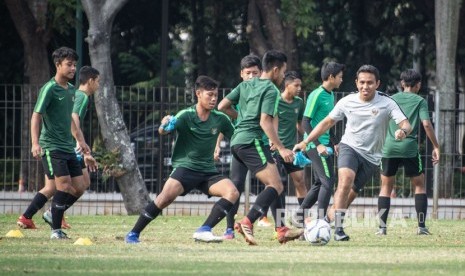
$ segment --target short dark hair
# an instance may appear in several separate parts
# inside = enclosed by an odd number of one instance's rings
[[[404,71],[403,71],[400,76],[401,81],[403,81],[405,86],[408,87],[412,87],[421,82],[422,80],[422,76],[420,73],[413,69],[408,69]]]
[[[375,76],[375,80],[378,81],[380,78],[379,70],[374,66],[372,65],[362,65],[358,70],[356,74],[356,75],[358,79],[359,74],[362,73],[370,73],[374,75]]]
[[[285,86],[288,82],[292,82],[297,79],[301,79],[301,77],[299,73],[295,71],[287,71],[285,74],[284,78],[284,82]]]
[[[219,83],[215,80],[207,76],[203,75],[202,75],[198,77],[195,82],[195,90],[203,89],[206,90],[213,90],[219,87]]]
[[[334,62],[326,62],[328,63],[324,63],[321,69],[321,77],[323,81],[324,81],[328,80],[331,75],[334,77],[342,71],[346,70],[345,69],[345,65]]]
[[[275,50],[270,50],[265,53],[262,59],[262,66],[264,71],[267,72],[271,71],[274,67],[276,67],[280,68],[285,64],[283,63],[287,63],[287,57],[283,52]]]
[[[57,49],[52,53],[52,57],[54,64],[59,63],[61,63],[63,60],[68,59],[75,61],[78,61],[79,57],[75,51],[75,50],[72,49],[67,47],[61,47]]]
[[[241,64],[240,62],[241,70],[252,67],[257,66],[259,70],[262,70],[262,66],[261,61],[259,57],[253,54],[249,54],[241,59]]]
[[[93,79],[97,78],[100,74],[98,70],[90,66],[84,66],[80,69],[79,74],[79,83],[82,85],[88,82],[90,80],[88,79]]]

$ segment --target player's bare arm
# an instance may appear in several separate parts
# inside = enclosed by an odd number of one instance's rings
[[[31,152],[33,156],[36,160],[41,158],[42,150],[41,146],[39,144],[40,127],[42,119],[42,117],[40,113],[35,112],[32,114],[31,123],[31,135],[32,145]]]
[[[311,132],[307,137],[306,139],[299,143],[294,146],[293,151],[304,150],[305,150],[307,144],[315,140],[329,129],[335,125],[336,121],[328,116],[320,122]]]
[[[439,163],[440,155],[440,147],[437,139],[435,133],[434,129],[430,121],[431,120],[423,120],[422,123],[427,136],[431,142],[433,146],[432,157],[432,161],[434,165]]]
[[[218,111],[219,110],[223,112],[228,115],[231,119],[236,119],[238,115],[237,111],[232,107],[232,103],[229,99],[225,98],[219,103],[218,107]]]

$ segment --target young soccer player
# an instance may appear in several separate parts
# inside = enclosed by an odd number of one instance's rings
[[[335,180],[334,171],[334,155],[329,155],[326,148],[331,147],[336,154],[338,142],[333,135],[332,136],[329,129],[317,139],[307,145],[306,152],[312,163],[313,173],[315,180],[310,190],[301,204],[299,209],[303,210],[302,215],[305,215],[305,210],[311,208],[318,200],[318,217],[321,218],[325,217],[332,193]],[[305,130],[305,138],[311,132],[313,128],[328,115],[334,106],[334,95],[333,90],[339,88],[343,80],[343,73],[345,65],[334,62],[329,62],[322,65],[321,72],[322,84],[316,89],[312,91],[308,98],[302,123],[302,126]]]
[[[383,157],[381,163],[381,187],[378,200],[378,209],[380,216],[380,228],[376,234],[381,235],[386,235],[387,222],[390,206],[390,197],[395,181],[395,177],[399,167],[404,166],[406,176],[410,177],[411,183],[415,188],[415,207],[417,214],[418,226],[417,235],[430,235],[429,230],[425,227],[425,222],[428,206],[423,168],[419,152],[418,139],[418,131],[421,123],[427,136],[433,145],[432,158],[433,164],[438,164],[440,157],[440,150],[438,141],[435,134],[434,129],[430,121],[428,107],[425,99],[417,94],[421,87],[421,74],[411,68],[401,73],[400,77],[403,92],[399,92],[392,96],[407,116],[412,126],[412,132],[404,139],[400,141],[393,138],[397,127],[391,122],[388,131],[383,149]]]
[[[218,135],[221,133],[230,139],[235,129],[228,117],[224,114],[215,110],[218,96],[218,82],[206,76],[199,76],[195,83],[195,92],[198,99],[197,104],[177,113],[175,128],[177,135],[172,156],[173,171],[165,183],[161,192],[142,212],[133,228],[125,237],[126,243],[140,243],[139,237],[144,228],[180,195],[185,195],[194,189],[198,189],[208,195],[222,197],[214,205],[209,216],[203,224],[193,235],[194,240],[202,242],[223,242],[223,237],[213,235],[212,228],[224,218],[238,198],[239,194],[231,180],[219,174],[215,166],[213,156]],[[164,130],[163,126],[167,125],[171,116],[167,116],[162,119],[159,135],[164,135],[170,132]]]
[[[314,141],[333,126],[338,121],[347,118],[346,128],[339,145],[338,166],[338,186],[334,196],[335,220],[335,227],[334,240],[339,241],[349,241],[349,236],[343,231],[343,223],[345,211],[348,206],[348,198],[350,190],[354,189],[358,193],[373,174],[381,159],[382,149],[390,119],[394,120],[398,127],[394,134],[396,139],[404,139],[411,131],[411,127],[406,117],[396,102],[383,93],[376,91],[380,83],[378,69],[371,65],[362,65],[357,72],[356,84],[358,92],[349,95],[340,100],[333,109],[312,131],[305,140],[295,146],[293,150],[304,150],[309,143]]]
[[[280,96],[279,90],[276,86],[282,83],[286,69],[287,57],[281,52],[273,50],[266,52],[262,60],[263,70],[261,77],[243,82],[226,96],[228,100],[223,108],[228,115],[234,105],[240,104],[240,121],[237,126],[231,141],[231,149],[235,158],[246,166],[266,187],[258,196],[253,207],[243,219],[235,225],[235,230],[244,236],[247,243],[255,246],[257,242],[253,233],[253,223],[263,215],[265,209],[283,192],[283,187],[277,167],[271,155],[270,149],[264,146],[262,138],[265,133],[275,149],[277,149],[285,162],[292,162],[294,157],[293,152],[285,147],[279,139],[273,121],[277,114],[277,108]],[[290,240],[297,238],[301,235],[301,230],[295,231],[288,228],[282,223],[277,229],[279,242],[284,243]],[[231,170],[231,174],[236,173]]]
[[[75,51],[65,46],[54,51],[52,56],[56,69],[56,75],[41,88],[31,121],[32,154],[34,158],[41,159],[47,179],[54,179],[57,190],[53,198],[51,212],[53,221],[51,239],[64,239],[68,238],[61,228],[62,219],[65,209],[76,201],[72,194],[73,190],[84,181],[81,166],[74,151],[75,145],[73,137],[75,137],[79,146],[85,154],[90,153],[90,149],[85,142],[82,133],[78,131],[75,124],[72,120],[72,113],[75,96],[75,88],[69,83],[74,77],[78,57]]]
[[[77,129],[82,135],[81,122],[84,118],[88,109],[89,97],[97,91],[99,87],[99,73],[97,69],[89,66],[83,66],[80,70],[79,81],[80,85],[78,90],[76,90],[75,98],[72,115],[72,119]],[[45,181],[45,185],[35,196],[23,215],[17,221],[18,226],[25,229],[35,229],[36,227],[32,219],[32,218],[56,192],[56,187],[54,178],[50,178],[50,180],[46,174]],[[72,191],[73,201],[78,199],[90,185],[90,179],[88,170],[93,171],[97,170],[97,163],[90,153],[85,153],[80,161],[84,181],[78,184]],[[52,227],[52,217],[50,209],[43,213],[42,218]],[[65,220],[63,216],[61,227],[63,229],[72,228]],[[68,209],[74,202],[70,202],[66,209]]]

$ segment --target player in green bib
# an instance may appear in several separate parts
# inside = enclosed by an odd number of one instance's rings
[[[321,219],[325,217],[332,193],[334,184],[336,180],[334,173],[334,155],[329,155],[327,151],[328,147],[333,149],[337,154],[337,146],[339,142],[332,134],[331,129],[325,132],[317,139],[313,142],[309,143],[306,148],[306,153],[312,162],[313,175],[315,180],[300,207],[304,214],[306,209],[310,209],[318,200],[318,208],[317,217]],[[345,65],[334,62],[328,62],[323,65],[321,69],[321,74],[322,84],[309,94],[302,123],[305,133],[305,139],[311,131],[330,113],[333,108],[335,103],[333,90],[339,88],[343,80],[343,73]],[[303,221],[300,216],[299,223],[303,227]]]
[[[424,170],[419,152],[418,139],[418,132],[421,124],[433,146],[432,157],[433,164],[439,163],[440,153],[439,144],[429,117],[428,107],[425,99],[417,94],[421,87],[421,74],[411,68],[401,73],[400,77],[403,92],[399,92],[392,96],[406,115],[412,126],[412,131],[404,140],[395,140],[393,134],[396,130],[396,125],[392,122],[390,123],[383,150],[383,156],[381,162],[381,187],[378,202],[378,209],[380,217],[380,228],[376,234],[381,235],[386,235],[387,219],[390,207],[390,197],[395,181],[395,177],[399,167],[403,166],[405,171],[405,175],[410,178],[411,183],[415,188],[415,209],[417,213],[418,226],[417,235],[431,235],[425,225],[425,221],[427,212],[427,201],[426,188],[424,176]]]
[[[195,85],[195,90],[198,101],[196,105],[180,111],[175,115],[176,121],[174,128],[177,134],[172,156],[173,169],[161,192],[153,201],[148,204],[131,231],[126,236],[125,241],[132,244],[140,242],[139,237],[142,230],[179,196],[187,194],[193,189],[197,189],[208,195],[222,197],[214,205],[209,216],[204,223],[193,235],[194,240],[204,242],[223,242],[223,237],[213,235],[212,228],[224,218],[240,195],[233,183],[226,177],[218,173],[213,158],[217,139],[220,133],[230,139],[235,129],[226,114],[215,110],[218,96],[218,82],[206,76],[198,76]],[[167,134],[172,131],[164,129],[172,119],[171,116],[167,116],[162,119],[159,131],[160,136]]]

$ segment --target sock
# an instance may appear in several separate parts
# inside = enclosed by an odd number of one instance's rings
[[[297,198],[299,206],[303,203],[304,199],[305,198]]]
[[[132,232],[139,233],[153,220],[160,214],[162,210],[157,207],[154,202],[154,200],[147,205],[145,209],[140,215],[137,222],[136,223],[131,231]]]
[[[68,197],[66,205],[66,210],[70,208],[79,198],[80,197],[77,197],[71,194],[69,194]]]
[[[238,211],[239,206],[240,202],[240,195],[238,199],[235,203],[234,203],[232,207],[226,216],[227,224],[227,228],[233,229],[234,228],[235,218],[234,218]]]
[[[279,195],[277,199],[273,201],[270,207],[274,221],[275,221],[275,228],[285,226],[285,220],[283,215],[285,210],[285,194],[284,192]]]
[[[341,210],[336,210],[335,213],[335,227],[336,231],[339,231],[343,229],[343,223],[345,215],[345,212]]]
[[[417,214],[418,226],[421,227],[425,227],[425,223],[427,212],[428,203],[427,202],[427,195],[425,194],[415,194],[415,207]]]
[[[57,190],[55,194],[52,201],[51,213],[52,215],[52,229],[54,230],[61,229],[61,224],[66,207],[66,204],[69,194],[63,191],[62,191]]]
[[[380,219],[379,223],[380,223],[379,227],[382,228],[387,228],[387,220],[390,208],[390,201],[391,201],[390,197],[380,196],[379,195],[378,202],[378,214],[380,214]]]
[[[267,217],[268,212],[270,208],[268,207],[264,207],[263,209],[263,213],[260,218],[261,219],[265,217]]]
[[[227,200],[228,199],[221,198],[213,206],[209,216],[207,218],[203,225],[203,226],[207,226],[211,228],[210,229],[214,227],[226,216],[233,206],[234,204]]]
[[[25,218],[30,219],[38,212],[38,210],[42,208],[48,200],[48,198],[44,195],[42,193],[38,192],[34,197],[30,204],[26,210],[23,215]]]
[[[268,208],[273,201],[279,196],[278,192],[272,187],[268,187],[260,193],[257,197],[254,205],[247,215],[248,218],[252,224],[259,218],[264,214],[264,208]]]

